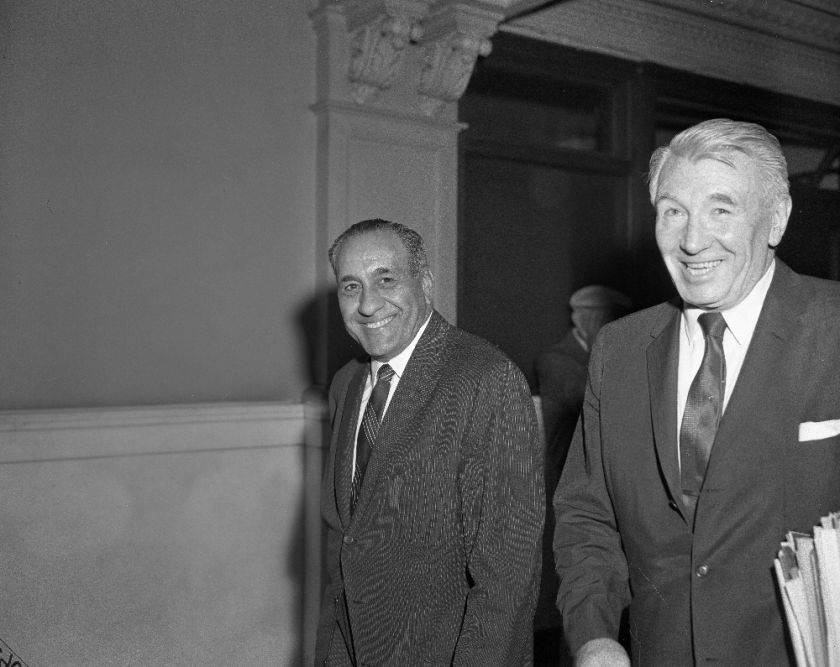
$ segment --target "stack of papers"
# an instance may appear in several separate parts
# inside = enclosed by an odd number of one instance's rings
[[[783,543],[774,564],[781,592],[792,643],[796,656],[798,667],[840,667],[840,512],[835,512],[821,519],[819,526],[815,526],[813,536],[804,533],[790,532]]]

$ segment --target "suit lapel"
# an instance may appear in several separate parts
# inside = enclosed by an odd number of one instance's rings
[[[349,383],[336,442],[336,464],[334,468],[337,510],[342,524],[346,527],[350,521],[350,500],[352,480],[352,470],[355,445],[355,435],[365,380],[365,375],[369,370],[369,363],[364,363],[358,369]]]
[[[363,515],[379,478],[390,461],[399,456],[400,437],[421,410],[434,390],[440,373],[439,368],[445,348],[445,337],[452,327],[434,310],[430,321],[413,352],[391,400],[377,435],[376,441],[370,458],[354,516]]]
[[[672,499],[682,513],[680,476],[677,452],[677,387],[679,348],[680,309],[672,304],[670,306],[651,332],[653,339],[647,350],[647,365],[652,427],[660,471]]]

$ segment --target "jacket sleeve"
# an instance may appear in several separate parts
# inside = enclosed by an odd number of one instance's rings
[[[622,610],[629,604],[628,566],[623,552],[602,458],[601,380],[606,346],[605,337],[601,335],[593,348],[581,417],[575,432],[568,457],[553,500],[556,523],[553,546],[559,579],[558,606],[563,618],[566,639],[574,654],[588,640],[602,637],[617,638]]]
[[[478,394],[473,402],[470,444],[465,454],[460,484],[467,574],[472,584],[468,595],[464,618],[453,661],[454,665],[509,666],[531,661],[533,620],[540,574],[541,539],[545,510],[542,464],[542,440],[532,398],[524,378],[512,362],[506,361],[484,375]]]

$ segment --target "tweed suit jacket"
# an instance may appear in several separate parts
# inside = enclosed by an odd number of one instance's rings
[[[840,284],[801,276],[777,260],[776,270],[743,365],[717,432],[692,527],[682,506],[677,451],[677,371],[681,304],[662,304],[606,326],[594,346],[582,416],[553,502],[557,516],[555,555],[561,581],[558,599],[572,651],[594,637],[616,637],[621,613],[627,605],[634,665],[793,665],[772,568],[774,558],[787,531],[811,531],[822,515],[840,508],[840,434],[817,440],[800,437],[800,424],[840,419]]]
[[[322,514],[327,527],[327,578],[316,649],[316,665],[522,665],[531,663],[533,618],[540,567],[540,540],[543,523],[542,443],[533,403],[521,371],[491,344],[452,326],[434,311],[400,379],[378,433],[355,511],[349,513],[353,440],[368,360],[352,361],[336,374],[329,393],[333,432],[322,492]]]

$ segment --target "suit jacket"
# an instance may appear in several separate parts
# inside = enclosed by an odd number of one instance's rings
[[[799,424],[840,418],[840,284],[797,275],[777,259],[776,270],[743,365],[717,433],[697,507],[693,531],[682,508],[677,453],[677,374],[680,314],[679,303],[662,304],[604,327],[593,350],[582,417],[554,501],[557,520],[555,551],[561,583],[558,598],[568,638],[574,652],[587,640],[600,636],[616,637],[621,610],[628,605],[633,663],[643,665],[793,665],[772,568],[780,543],[788,530],[811,531],[822,515],[840,508],[840,436],[800,443]]]
[[[542,443],[533,403],[522,373],[492,345],[450,325],[435,311],[408,363],[381,423],[354,514],[349,512],[353,439],[368,360],[350,362],[335,375],[329,396],[333,432],[322,492],[322,514],[327,526],[327,579],[316,650],[316,665],[510,665],[531,664],[532,624],[540,565],[540,538],[543,524]]]

